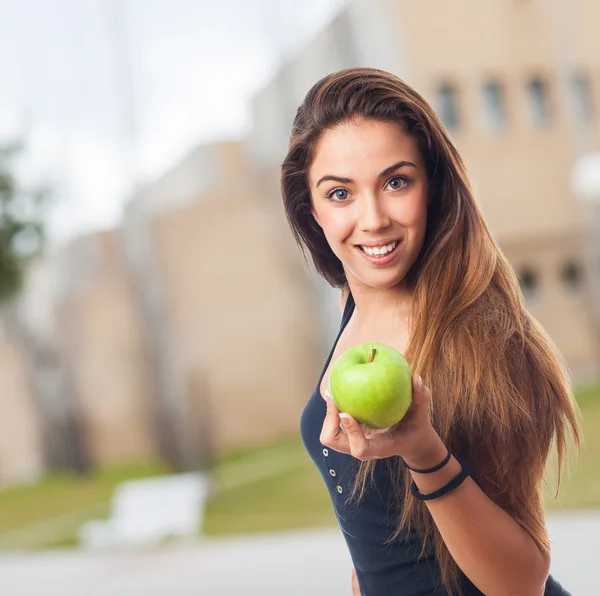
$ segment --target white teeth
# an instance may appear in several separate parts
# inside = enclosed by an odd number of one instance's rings
[[[362,251],[371,256],[382,256],[394,250],[398,243],[398,241],[394,241],[388,245],[381,247],[373,247],[373,248],[362,246],[360,247]]]

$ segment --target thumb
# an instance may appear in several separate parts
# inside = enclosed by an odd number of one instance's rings
[[[364,434],[358,421],[357,421],[347,413],[340,413],[339,418],[349,442],[350,452],[352,456],[360,460],[368,459],[370,446],[370,441]]]
[[[326,390],[323,395],[323,399],[324,399],[326,403],[327,413],[330,414],[337,415],[339,411],[335,402],[330,392]]]
[[[339,413],[340,422],[346,434],[350,436],[359,436],[364,437],[364,432],[363,434],[360,424],[353,417],[346,413]]]
[[[325,424],[332,429],[339,428],[339,417],[338,419],[339,410],[336,405],[330,393],[326,391],[323,396],[325,400],[326,404],[326,409]]]

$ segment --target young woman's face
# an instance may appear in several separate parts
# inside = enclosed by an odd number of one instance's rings
[[[380,289],[390,288],[400,284],[420,253],[424,239],[427,219],[428,181],[423,160],[415,140],[394,123],[362,119],[344,123],[324,133],[317,145],[314,159],[308,173],[314,218],[322,229],[332,250],[342,263],[349,281]]]

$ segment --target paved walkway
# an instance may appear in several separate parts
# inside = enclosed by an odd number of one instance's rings
[[[145,551],[96,554],[74,551],[58,551],[29,555],[4,555],[0,557],[0,593],[4,596],[286,596],[350,596],[350,577],[351,563],[341,536],[336,529],[323,530],[223,540],[209,540]],[[600,581],[600,511],[577,514],[554,515],[547,520],[554,545],[552,574],[575,596],[598,596]]]

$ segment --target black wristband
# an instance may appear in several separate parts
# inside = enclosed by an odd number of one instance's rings
[[[433,467],[426,469],[416,469],[411,467],[404,462],[405,467],[410,470],[416,473],[423,474],[427,474],[435,472],[439,470],[445,466],[449,461],[451,457],[451,452],[448,447],[448,452],[446,456],[443,461],[439,464]]]
[[[420,493],[416,485],[413,480],[411,486],[411,493],[416,500],[425,501],[436,499],[450,492],[462,484],[465,479],[470,475],[469,469],[467,463],[460,458],[457,459],[461,465],[461,472],[451,480],[444,486],[437,490],[431,493],[425,494]]]

